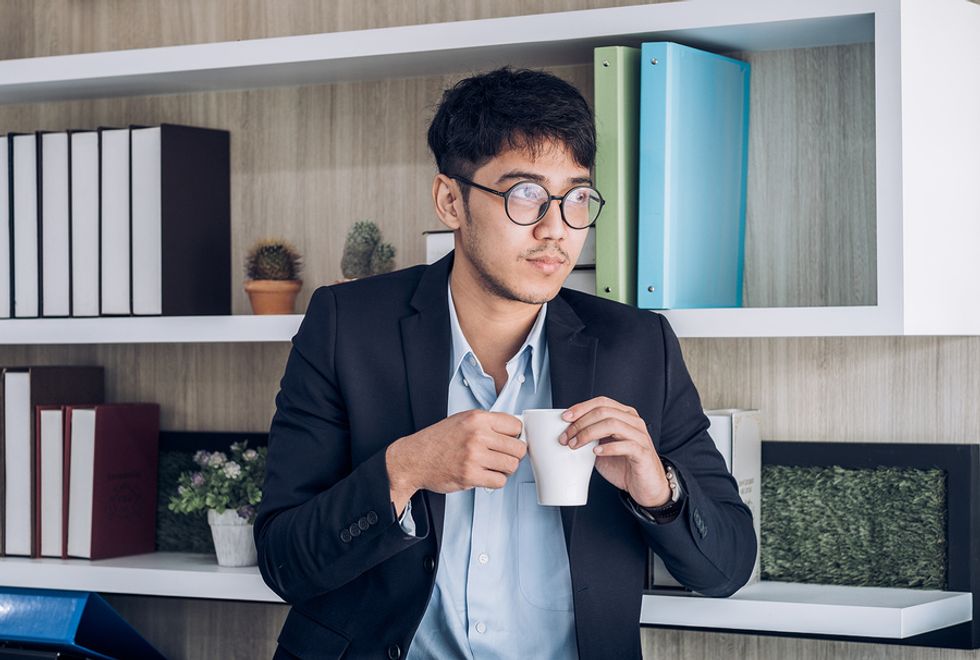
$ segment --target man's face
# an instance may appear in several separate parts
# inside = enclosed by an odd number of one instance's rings
[[[470,186],[463,221],[458,228],[456,244],[456,260],[473,273],[488,293],[500,298],[531,304],[541,304],[555,297],[579,257],[589,230],[571,228],[563,222],[558,200],[552,201],[545,216],[534,225],[521,226],[511,222],[505,211],[504,198]],[[502,192],[521,180],[533,181],[545,187],[552,195],[560,196],[576,186],[592,184],[589,170],[579,164],[563,145],[547,145],[534,160],[523,150],[505,151],[478,169],[470,179],[474,182]]]

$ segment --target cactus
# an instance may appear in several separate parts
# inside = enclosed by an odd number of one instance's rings
[[[364,277],[389,272],[394,269],[395,248],[391,244],[382,242],[381,232],[375,223],[368,221],[360,221],[354,223],[347,237],[341,262],[341,269],[344,277],[350,279]]]
[[[380,274],[389,272],[395,269],[395,251],[394,247],[387,243],[382,243],[377,246],[372,256],[371,263],[371,269],[374,274]]]
[[[299,274],[302,267],[301,257],[295,248],[287,242],[274,239],[266,239],[256,243],[246,256],[245,270],[247,278],[251,280],[295,280],[299,278]]]

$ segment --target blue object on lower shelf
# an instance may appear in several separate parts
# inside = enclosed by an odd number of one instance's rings
[[[59,590],[0,587],[0,640],[41,648],[81,652],[90,657],[109,660],[120,658],[163,659],[162,655],[133,628],[97,593]]]

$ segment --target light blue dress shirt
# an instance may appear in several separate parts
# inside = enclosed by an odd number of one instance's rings
[[[502,489],[477,488],[446,494],[443,538],[434,589],[407,656],[408,660],[461,658],[477,660],[496,658],[577,659],[577,650],[570,570],[559,507],[542,506],[537,503],[535,479],[527,455]],[[498,396],[492,377],[485,372],[460,329],[450,288],[449,297],[452,343],[447,415],[477,408],[516,415],[526,409],[553,407],[547,344],[544,332],[547,304],[543,305],[523,345],[506,365],[508,379]],[[414,534],[415,528],[409,504],[400,521],[406,532]]]

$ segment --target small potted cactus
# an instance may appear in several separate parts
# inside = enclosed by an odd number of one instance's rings
[[[295,299],[302,285],[299,275],[302,266],[301,257],[295,248],[287,242],[276,239],[265,239],[257,242],[247,254],[245,268],[247,281],[244,286],[255,314],[291,314],[294,310]]]
[[[354,223],[347,236],[341,263],[341,270],[345,281],[390,272],[395,268],[395,249],[391,244],[383,242],[380,230],[375,223],[368,221],[360,221]]]

